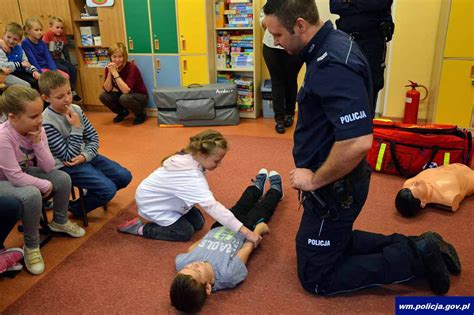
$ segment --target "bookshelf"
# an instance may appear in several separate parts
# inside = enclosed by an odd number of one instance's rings
[[[261,115],[260,86],[261,80],[260,76],[261,46],[260,24],[258,19],[260,12],[260,4],[259,0],[213,0],[214,10],[214,41],[215,79],[217,83],[225,83],[232,82],[237,85],[237,104],[242,118],[256,118]]]
[[[85,8],[86,0],[70,0],[72,22],[73,26],[79,76],[82,88],[82,96],[84,104],[88,110],[100,110],[105,109],[99,99],[100,94],[102,91],[102,83],[104,80],[104,69],[109,60],[107,53],[111,44],[118,42],[123,42],[125,38],[123,28],[122,5],[122,0],[116,0],[112,7]]]

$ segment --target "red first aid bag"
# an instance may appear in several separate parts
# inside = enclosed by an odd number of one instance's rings
[[[406,177],[412,177],[427,168],[432,168],[447,164],[460,163],[470,166],[472,158],[472,136],[470,131],[457,128],[455,125],[443,125],[439,124],[427,125],[416,125],[374,120],[373,127],[373,144],[367,156],[367,160],[374,171]]]

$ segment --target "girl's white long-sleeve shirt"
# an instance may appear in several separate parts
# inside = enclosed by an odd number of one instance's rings
[[[33,158],[36,158],[37,165],[43,172],[51,172],[54,168],[54,159],[49,149],[46,134],[43,128],[41,128],[41,141],[35,144],[26,136],[20,135],[11,125],[9,121],[0,124],[0,181],[7,180],[15,186],[27,186],[31,185],[36,187],[43,193],[47,192],[50,184],[48,180],[41,179],[30,175],[25,172],[28,167],[32,165]]]
[[[212,217],[220,223],[225,226],[236,232],[244,225],[233,215],[233,213],[216,200],[211,192],[202,167],[190,154],[176,154],[167,159],[162,166],[149,175],[138,187],[135,198],[139,214],[144,218],[161,226],[168,226],[174,223],[194,206],[198,204]]]

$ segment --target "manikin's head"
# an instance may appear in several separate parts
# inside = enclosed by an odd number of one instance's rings
[[[420,199],[416,198],[413,194],[411,190],[407,188],[403,188],[405,189],[400,190],[397,195],[395,201],[396,208],[399,213],[406,217],[412,217],[416,215],[422,208]]]

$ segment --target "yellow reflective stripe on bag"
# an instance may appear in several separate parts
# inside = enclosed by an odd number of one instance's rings
[[[377,160],[375,168],[376,171],[380,171],[381,169],[382,163],[383,161],[383,157],[385,153],[386,148],[386,144],[385,143],[381,143],[378,154],[377,159]]]
[[[445,152],[444,156],[444,160],[443,164],[445,165],[449,165],[450,163],[450,152]]]

